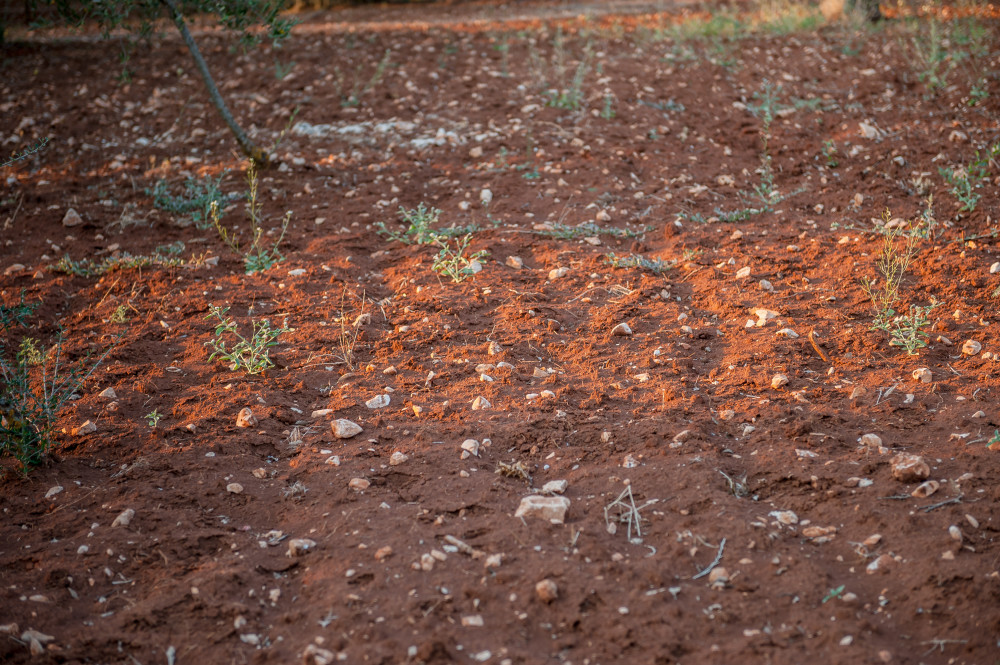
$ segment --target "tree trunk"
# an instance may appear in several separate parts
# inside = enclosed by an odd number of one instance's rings
[[[187,46],[193,58],[209,94],[212,103],[233,134],[242,152],[260,168],[265,168],[270,164],[269,155],[253,143],[234,119],[218,89],[203,57],[187,27],[185,20],[173,0],[160,0],[165,7]]]

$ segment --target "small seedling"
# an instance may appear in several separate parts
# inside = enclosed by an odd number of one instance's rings
[[[436,242],[440,249],[431,269],[444,276],[451,278],[453,282],[459,283],[478,272],[477,265],[481,270],[481,262],[490,254],[485,250],[480,250],[467,257],[465,253],[471,240],[471,234],[467,234],[461,238],[456,240],[454,249],[450,242],[439,237]]]
[[[264,241],[264,233],[261,216],[261,205],[258,200],[258,180],[256,164],[251,160],[248,168],[247,175],[249,190],[247,198],[246,211],[250,224],[250,244],[241,248],[236,232],[228,229],[222,224],[218,203],[212,200],[209,212],[212,222],[223,241],[236,253],[242,255],[246,273],[251,274],[267,270],[283,260],[283,255],[277,250],[286,233],[292,213],[288,211],[282,221],[278,238],[268,246]]]
[[[988,182],[990,162],[1000,156],[1000,142],[992,146],[987,155],[983,156],[977,150],[975,158],[969,165],[957,169],[950,167],[939,167],[939,173],[952,188],[951,192],[962,205],[959,209],[960,212],[970,212],[974,211],[981,197],[977,191],[983,187],[984,183]]]
[[[204,344],[214,349],[209,358],[210,361],[218,357],[226,361],[233,371],[242,370],[249,375],[258,374],[274,366],[269,357],[269,349],[277,345],[280,335],[295,330],[287,326],[287,319],[280,328],[272,328],[268,320],[255,321],[251,320],[252,333],[249,339],[240,334],[235,321],[227,315],[229,308],[213,306],[205,319],[215,318],[218,322],[214,332],[214,338]],[[232,336],[237,341],[229,348],[224,336]]]
[[[33,145],[20,152],[13,152],[9,158],[1,162],[0,163],[0,168],[5,168],[12,165],[17,162],[25,159],[40,151],[49,141],[49,137],[44,137]]]
[[[1000,430],[995,430],[994,434],[991,439],[987,443],[986,448],[992,450],[995,448],[1000,449]]]
[[[155,429],[163,415],[155,409],[149,413],[145,417],[149,427]]]
[[[911,305],[909,309],[909,315],[899,316],[894,319],[892,328],[890,332],[890,345],[900,347],[906,350],[909,355],[917,355],[918,349],[926,347],[929,335],[924,329],[932,324],[927,314],[942,303],[934,302],[930,306],[923,307]]]
[[[834,589],[830,589],[826,596],[823,598],[822,603],[823,604],[840,596],[844,591],[847,585],[842,585]]]
[[[831,168],[835,168],[838,166],[838,162],[836,158],[837,150],[835,142],[831,139],[824,142],[822,153],[827,167]]]
[[[415,209],[407,209],[400,207],[398,213],[406,227],[402,232],[389,230],[383,221],[376,223],[377,232],[388,238],[408,245],[415,244],[435,244],[443,234],[431,226],[437,223],[442,210],[435,208],[427,208],[421,201]]]
[[[676,267],[676,261],[665,261],[661,259],[649,259],[637,254],[631,254],[627,256],[618,256],[612,252],[605,255],[604,260],[608,265],[618,268],[648,270],[656,274],[661,274]]]
[[[917,236],[911,233],[906,233],[898,227],[890,229],[887,225],[891,219],[891,213],[887,208],[882,216],[886,230],[882,249],[876,265],[881,278],[881,286],[878,279],[862,278],[862,286],[869,298],[875,311],[875,318],[871,326],[872,330],[890,331],[892,322],[896,315],[895,306],[900,297],[899,292],[900,284],[903,276],[917,252]],[[901,246],[896,241],[899,236],[904,236],[905,240]]]
[[[153,205],[158,209],[178,215],[187,215],[189,220],[180,224],[183,226],[192,223],[200,229],[208,229],[211,225],[211,208],[213,203],[224,207],[230,203],[243,198],[241,194],[223,194],[220,189],[224,174],[216,178],[206,176],[200,179],[189,177],[185,180],[180,194],[174,194],[166,180],[158,180],[152,190],[147,189],[146,194],[153,197]]]

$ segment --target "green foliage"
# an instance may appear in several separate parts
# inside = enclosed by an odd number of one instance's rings
[[[60,331],[52,348],[44,350],[36,339],[23,337],[13,352],[14,327],[25,327],[37,304],[25,303],[22,291],[20,302],[13,306],[0,306],[0,457],[11,457],[16,460],[22,473],[42,463],[54,443],[56,420],[62,408],[84,384],[111,352],[114,344],[95,360],[89,355],[84,359],[72,362],[67,359],[63,351],[65,339]]]
[[[433,228],[438,222],[442,210],[435,208],[427,208],[421,201],[415,209],[407,209],[400,207],[398,213],[406,227],[401,231],[394,231],[389,229],[384,222],[377,222],[375,226],[378,234],[407,245],[436,245],[440,240],[473,233],[480,229],[476,225],[456,226],[440,229]]]
[[[435,260],[432,265],[432,270],[444,276],[451,278],[453,282],[459,283],[479,271],[473,268],[474,262],[480,263],[490,254],[485,250],[480,250],[467,257],[465,253],[468,248],[472,235],[467,234],[462,237],[454,240],[454,248],[449,240],[439,237],[434,242],[440,249]]]
[[[146,420],[149,427],[155,429],[162,416],[155,408],[154,410],[145,416]]]
[[[881,330],[892,333],[891,325],[896,316],[895,306],[900,298],[899,290],[903,275],[917,253],[918,235],[907,233],[899,227],[890,228],[888,223],[892,219],[890,211],[886,209],[882,215],[885,231],[882,249],[876,264],[881,280],[879,286],[879,278],[871,279],[866,277],[862,279],[862,286],[871,301],[875,314],[870,330]],[[899,237],[906,238],[902,243],[896,243]]]
[[[0,163],[0,168],[5,168],[25,159],[40,151],[49,141],[49,137],[44,137],[31,146],[18,153],[16,151],[12,153],[10,158],[1,162]]]
[[[106,258],[99,262],[95,262],[91,259],[72,260],[69,255],[65,255],[49,268],[53,271],[78,276],[87,277],[100,276],[114,271],[150,267],[175,267],[182,266],[186,263],[178,257],[170,257],[155,253],[149,256],[142,255],[134,256],[124,251],[116,256]]]
[[[287,231],[292,213],[288,211],[282,221],[279,235],[273,243],[265,243],[261,215],[261,205],[258,199],[258,183],[257,168],[251,159],[247,173],[248,189],[246,211],[250,224],[250,233],[251,239],[248,245],[241,247],[236,231],[228,229],[223,225],[217,202],[213,201],[210,206],[209,215],[222,240],[233,252],[242,256],[246,273],[251,274],[267,270],[283,260],[283,255],[277,250]]]
[[[178,215],[190,215],[190,221],[200,229],[206,229],[212,227],[211,210],[213,204],[222,207],[242,198],[242,194],[223,194],[220,189],[221,183],[224,176],[220,175],[217,179],[207,176],[200,178],[188,177],[183,184],[183,192],[174,194],[166,180],[159,180],[151,190],[147,189],[146,194],[153,197],[153,203],[156,208]]]
[[[836,158],[837,150],[835,142],[831,139],[824,142],[822,152],[823,158],[824,156],[826,166],[830,168],[835,168],[838,166],[838,162]]]
[[[987,443],[987,449],[993,450],[995,448],[1000,449],[1000,430],[995,430],[993,435],[991,439]]]
[[[204,344],[213,348],[209,361],[218,357],[226,361],[234,372],[241,370],[250,375],[258,374],[274,366],[269,357],[269,349],[277,345],[280,335],[295,330],[287,327],[287,319],[280,328],[272,328],[268,320],[251,321],[252,332],[249,338],[242,336],[234,319],[228,315],[229,308],[213,306],[205,319],[215,318],[218,322],[214,331],[214,338]],[[229,347],[226,337],[234,338],[234,342]]]
[[[345,76],[339,68],[335,68],[334,75],[334,83],[341,106],[351,108],[360,106],[361,98],[377,86],[384,76],[391,62],[391,51],[387,48],[383,56],[375,66],[370,76],[366,80],[363,75],[364,63],[359,63],[353,72],[352,83],[348,89]]]
[[[900,347],[906,350],[909,355],[917,355],[918,350],[927,346],[928,334],[924,329],[932,325],[928,315],[930,311],[939,306],[940,302],[932,302],[932,304],[925,307],[913,305],[909,306],[909,315],[898,316],[893,320],[890,332],[890,345]]]
[[[952,188],[951,192],[961,204],[959,212],[970,212],[974,211],[981,197],[977,190],[981,189],[988,180],[990,162],[996,159],[1000,153],[1000,142],[990,148],[988,154],[983,156],[977,150],[974,160],[968,165],[957,169],[950,167],[939,167],[939,173]]]
[[[676,261],[664,261],[660,259],[649,259],[634,253],[627,256],[618,256],[612,252],[604,255],[604,261],[609,265],[616,268],[648,270],[656,274],[661,274],[676,267]]]
[[[621,229],[613,227],[604,227],[592,222],[586,222],[575,226],[559,223],[548,224],[534,232],[541,235],[558,239],[570,240],[603,235],[619,238],[632,238],[641,237],[644,233],[653,229],[653,227],[645,227],[641,230]]]

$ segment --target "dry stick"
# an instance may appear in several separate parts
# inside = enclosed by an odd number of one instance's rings
[[[964,495],[959,496],[934,504],[921,508],[925,512],[929,512],[935,509],[954,503],[960,503]]]
[[[815,331],[811,330],[808,335],[809,340],[814,349],[817,353],[825,362],[830,363],[830,360],[821,349],[816,342],[814,338]]]
[[[712,563],[706,568],[691,578],[693,580],[701,578],[711,572],[721,561],[724,547],[727,539],[723,538],[720,543],[720,545],[716,556]]]

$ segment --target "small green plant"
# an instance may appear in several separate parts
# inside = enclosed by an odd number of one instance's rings
[[[406,227],[401,231],[390,230],[385,223],[380,221],[376,223],[376,232],[381,235],[393,240],[409,245],[424,245],[437,244],[439,239],[454,237],[474,232],[480,229],[476,225],[471,225],[459,227],[455,226],[442,229],[437,229],[432,226],[437,224],[442,210],[435,208],[427,208],[421,201],[415,209],[407,209],[400,207],[398,213]],[[484,205],[488,206],[488,202],[484,200]]]
[[[64,352],[64,335],[60,332],[57,336],[54,345],[46,351],[40,348],[37,341],[31,338],[23,337],[12,355],[14,326],[23,327],[38,304],[25,303],[23,292],[20,302],[12,307],[0,306],[0,457],[12,457],[18,462],[20,472],[25,473],[45,460],[55,441],[56,421],[62,408],[77,392],[113,350],[114,343],[95,359],[89,354],[83,359],[72,362],[68,361]]]
[[[67,254],[49,268],[53,271],[76,276],[87,277],[99,276],[120,270],[151,267],[177,267],[185,265],[185,261],[177,257],[169,257],[155,253],[149,256],[142,255],[134,256],[125,251],[116,256],[106,258],[100,262],[96,262],[90,259],[73,260]]]
[[[213,306],[205,319],[217,319],[217,324],[214,331],[214,337],[204,344],[214,349],[208,361],[219,357],[228,363],[232,372],[241,370],[250,375],[259,374],[274,366],[269,356],[269,349],[277,345],[282,334],[295,330],[287,326],[287,319],[280,328],[272,328],[268,320],[251,321],[252,332],[249,339],[240,334],[235,320],[228,315],[229,308]],[[234,337],[235,341],[230,348],[225,337]]]
[[[619,238],[636,238],[653,229],[653,227],[644,227],[640,230],[624,229],[619,229],[615,227],[604,227],[591,222],[586,222],[575,226],[562,223],[551,223],[533,232],[537,234],[558,239],[571,240],[603,235]]]
[[[649,259],[637,254],[631,254],[627,256],[617,256],[614,252],[605,255],[604,260],[608,265],[617,268],[648,270],[656,274],[661,274],[676,267],[676,261],[665,261],[661,259]]]
[[[1000,449],[1000,430],[995,430],[993,435],[991,439],[987,443],[987,449],[993,450],[995,447]]]
[[[831,139],[824,142],[822,153],[827,167],[831,168],[835,168],[838,166],[838,162],[836,158],[837,150],[835,142]]]
[[[25,159],[40,151],[49,141],[49,137],[44,137],[33,145],[25,149],[19,153],[15,151],[11,154],[10,158],[0,162],[0,168],[5,168]]]
[[[910,305],[909,314],[895,317],[890,332],[890,345],[900,347],[907,351],[908,355],[917,355],[919,349],[926,347],[929,335],[924,329],[929,327],[931,323],[928,314],[942,303],[934,302],[926,307]]]
[[[220,189],[224,174],[215,179],[208,175],[202,178],[189,177],[184,180],[181,193],[175,194],[166,180],[160,179],[151,190],[147,189],[146,194],[153,197],[153,205],[157,208],[173,214],[187,216],[187,220],[180,223],[181,227],[192,224],[203,230],[212,226],[210,213],[213,203],[222,207],[242,198],[241,194],[223,194]]]
[[[950,167],[939,167],[939,173],[952,188],[951,192],[961,204],[959,212],[970,212],[974,211],[981,197],[977,190],[981,189],[988,180],[990,163],[1000,155],[1000,142],[990,148],[987,155],[982,156],[976,151],[975,159],[968,165],[957,169]]]
[[[128,311],[128,306],[124,304],[118,306],[109,319],[110,322],[118,324],[127,322],[129,320]]]
[[[335,78],[334,83],[341,106],[351,108],[360,106],[361,98],[377,86],[384,76],[391,61],[391,51],[387,48],[383,56],[376,65],[370,77],[366,81],[362,75],[364,64],[359,64],[353,72],[353,81],[349,93],[346,89],[346,78],[339,68],[335,69]]]
[[[616,114],[614,110],[614,97],[610,94],[605,94],[603,101],[603,106],[600,115],[601,118],[605,120],[610,120],[614,118]]]
[[[289,75],[296,65],[296,61],[290,61],[284,64],[279,61],[276,57],[274,61],[276,79],[280,81],[285,79]]]
[[[145,416],[149,427],[155,429],[162,416],[155,408],[154,410]]]
[[[823,599],[821,604],[824,604],[840,596],[844,591],[846,587],[845,585],[840,585],[839,587],[831,589],[829,591]]]
[[[210,206],[209,214],[213,224],[225,244],[236,253],[242,255],[246,273],[251,274],[267,270],[283,260],[283,255],[277,250],[287,231],[292,214],[289,210],[283,218],[277,239],[272,243],[265,243],[261,215],[261,205],[258,200],[258,180],[256,164],[251,160],[247,172],[248,190],[246,211],[250,224],[250,244],[241,248],[236,232],[230,230],[223,226],[217,202],[213,201]]]
[[[451,241],[441,238],[436,239],[435,244],[441,248],[432,265],[432,270],[444,276],[451,278],[453,282],[459,283],[478,272],[477,268],[489,253],[485,250],[478,251],[467,257],[465,253],[468,248],[472,235],[467,234],[462,237],[454,240],[455,246],[451,246]]]
[[[892,219],[890,211],[886,209],[882,215],[885,231],[882,249],[876,264],[881,280],[879,285],[879,279],[862,278],[862,286],[869,298],[875,311],[875,317],[870,329],[891,332],[891,324],[896,315],[895,306],[900,298],[899,291],[902,278],[917,252],[917,236],[899,227],[889,228],[888,223]],[[899,237],[904,237],[903,243],[896,243]]]

